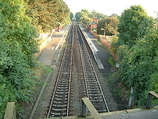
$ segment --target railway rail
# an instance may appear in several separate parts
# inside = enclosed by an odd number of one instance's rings
[[[69,107],[70,87],[71,77],[72,55],[71,50],[72,44],[72,40],[73,36],[69,33],[71,35],[67,36],[69,37],[67,41],[67,46],[64,51],[61,63],[59,68],[58,75],[56,79],[56,83],[54,89],[53,94],[50,101],[50,105],[48,109],[47,118],[54,116],[68,116]],[[72,27],[71,30],[73,29]]]
[[[80,84],[80,90],[77,91],[81,94],[79,94],[79,98],[86,97],[88,97],[96,109],[99,113],[104,112],[108,112],[110,111],[102,90],[98,79],[97,74],[93,65],[92,60],[89,54],[90,53],[88,50],[88,46],[82,32],[81,31],[79,27],[76,23],[73,23],[70,29],[66,40],[67,42],[66,46],[63,53],[61,63],[58,72],[58,76],[57,76],[55,85],[50,102],[47,113],[47,118],[54,116],[68,116],[70,113],[71,108],[73,108],[71,104],[70,103],[73,98],[72,93],[74,87],[73,86],[72,82],[74,82],[73,78],[72,80],[73,74],[73,66],[71,65],[76,65],[77,68],[76,71]]]
[[[80,44],[80,48],[82,59],[83,68],[85,80],[86,87],[87,93],[87,95],[90,100],[96,109],[99,113],[105,112],[109,112],[110,111],[106,100],[103,93],[102,89],[100,85],[99,80],[96,73],[95,69],[93,65],[92,60],[89,54],[87,47],[88,47],[86,43],[85,38],[82,33],[80,29],[78,27],[79,35],[77,36],[80,36],[79,40]]]

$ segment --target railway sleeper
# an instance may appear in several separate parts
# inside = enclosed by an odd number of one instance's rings
[[[63,70],[65,71],[61,71],[60,76],[65,77],[66,77],[70,76],[70,72],[67,71],[70,69],[67,68],[65,69]]]
[[[59,110],[63,109],[67,109],[67,105],[65,104],[59,104],[61,105],[57,104],[53,104],[52,108],[55,109],[59,109]]]
[[[89,93],[89,96],[94,97],[102,97],[102,93],[98,93],[94,92],[95,93]]]
[[[68,95],[55,95],[54,98],[63,98],[67,99]]]
[[[60,75],[59,78],[59,80],[64,80],[62,79],[67,80],[68,80],[70,76],[71,75],[64,76]]]
[[[57,109],[59,110],[53,109],[51,113],[51,115],[56,116],[66,116],[66,110],[63,110],[59,109],[61,110]]]
[[[99,89],[99,87],[97,83],[96,84],[92,83],[94,84],[90,83],[89,83],[88,82],[87,87],[91,87],[88,89]]]
[[[59,113],[55,112],[52,112],[51,115],[52,117],[56,117],[67,116],[66,112],[62,112],[62,115],[59,111]]]
[[[59,87],[56,89],[59,93],[59,91],[64,92],[68,92],[69,90],[69,88],[67,87]]]
[[[55,95],[54,98],[58,98],[56,99],[60,98],[66,100],[67,100],[68,95]]]
[[[98,82],[90,81],[91,82],[87,81],[87,84],[92,85],[98,85]]]
[[[64,85],[58,85],[57,89],[65,89],[63,90],[69,89],[69,86],[67,85],[62,84]]]
[[[63,98],[56,97],[52,100],[57,101],[63,101]],[[65,97],[65,99],[66,99],[66,98]]]
[[[94,77],[87,77],[87,81],[90,82],[97,82],[95,75]]]
[[[68,95],[68,92],[64,91],[65,92],[58,91],[54,94],[59,95]]]
[[[66,79],[61,79],[59,80],[58,81],[57,87],[58,86],[62,85],[60,86],[63,87],[64,86],[65,87],[69,85],[69,79],[64,80]]]
[[[69,66],[66,66],[64,65],[60,72],[60,74],[65,75],[69,75],[71,71],[69,65],[71,63],[66,64]]]
[[[102,103],[104,103],[103,99],[99,98],[101,99],[91,99],[92,104],[94,102],[95,103],[99,103],[97,104]]]
[[[99,86],[97,85],[87,85],[88,89],[92,89],[90,88],[95,89],[93,88],[99,89]]]
[[[96,81],[88,81],[90,80],[86,81],[88,85],[94,85],[98,86],[98,82]]]
[[[62,102],[64,101],[63,100],[59,101],[54,100],[53,103],[56,105],[61,105],[65,104],[66,106],[67,102],[67,101]]]
[[[69,84],[58,84],[57,87],[57,89],[68,89],[69,88]]]
[[[92,88],[88,88],[88,90],[93,91],[91,90],[97,91],[101,89],[94,87],[90,87]]]
[[[98,94],[89,94],[89,98],[90,100],[93,99],[98,98],[102,98],[102,95]]]
[[[89,89],[95,89],[93,88],[98,89],[99,89],[98,85],[87,85],[89,91]]]
[[[59,84],[57,87],[57,89],[62,89],[60,90],[64,89],[63,90],[69,89],[69,85],[66,85],[62,84],[64,85]]]
[[[97,94],[101,93],[100,90],[96,91],[92,90],[93,91],[88,90],[88,93],[91,94],[96,94],[97,92]]]
[[[58,86],[59,85],[65,86],[63,87],[69,86],[69,80],[64,80],[60,79],[58,82]]]
[[[59,92],[68,92],[69,91],[68,87],[67,89],[59,88],[56,90]]]

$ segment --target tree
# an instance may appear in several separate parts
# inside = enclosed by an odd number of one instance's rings
[[[145,11],[141,6],[137,5],[134,5],[132,6],[128,9],[124,10],[124,11],[121,16],[120,18],[120,22],[118,26],[119,38],[119,44],[122,45],[120,44],[125,44],[129,46],[130,47],[132,47],[135,43],[135,41],[143,39],[145,36],[149,31],[152,26],[152,21],[149,17]]]
[[[76,20],[79,21],[80,21],[80,20],[82,16],[81,12],[77,12],[75,15]]]
[[[157,36],[157,31],[156,29],[155,31],[153,18],[149,17],[145,12],[141,6],[131,6],[130,9],[125,10],[121,16],[120,20],[119,29],[118,47],[117,52],[119,57],[120,67],[120,78],[121,82],[125,84],[125,86],[129,88],[129,90],[132,86],[134,90],[133,95],[135,98],[135,104],[138,106],[144,106],[146,101],[147,95],[147,93],[151,90],[155,90],[156,92],[157,85],[158,83],[156,78],[158,69],[157,68],[157,62],[156,64],[157,58],[157,49],[158,45]]]
[[[117,34],[117,28],[118,30],[117,24],[118,26],[119,20],[116,18],[118,17],[107,17],[104,19],[99,21],[98,24],[97,28],[97,32],[100,34],[101,33],[102,35],[104,31],[105,35],[113,35]],[[105,30],[102,30],[103,29]]]
[[[29,6],[27,12],[29,16],[33,18],[33,23],[37,28],[42,28],[43,31],[52,30],[50,29],[54,28],[59,25],[64,24],[65,20],[69,20],[66,18],[69,18],[70,14],[67,4],[62,0],[30,0],[29,2]],[[41,29],[39,29],[40,32]]]
[[[70,14],[70,20],[71,18],[71,21],[74,16],[72,12]]]
[[[92,18],[90,16],[90,12],[86,9],[82,9],[81,11],[81,15],[82,15],[80,19],[82,22],[83,23],[86,25],[88,25],[91,21],[92,23]]]
[[[137,41],[135,45],[131,48],[127,50],[124,51],[127,53],[123,53],[124,57],[121,63],[121,76],[120,78],[123,83],[130,89],[130,87],[133,87],[134,91],[133,96],[134,94],[135,98],[136,105],[142,106],[146,104],[145,103],[147,97],[147,93],[149,92],[151,84],[151,77],[153,73],[154,71],[155,73],[156,68],[153,61],[155,55],[155,50],[149,42],[145,40],[139,40],[141,41]]]
[[[97,32],[98,34],[102,34],[103,35],[105,31],[101,29],[104,29],[105,25],[105,19],[102,20],[100,20],[97,25]]]
[[[0,3],[0,9],[1,7],[0,16],[0,50],[1,48],[0,57],[0,79],[1,77],[0,86],[0,117],[1,119],[6,106],[7,101],[28,101],[30,94],[31,94],[30,89],[34,84],[34,78],[32,73],[32,69],[34,65],[35,67],[36,62],[34,58],[34,53],[38,52],[37,51],[37,44],[36,40],[34,40],[35,35],[36,37],[36,32],[34,27],[30,24],[31,20],[26,14],[26,10],[27,4],[22,0],[1,0]]]
[[[95,18],[100,19],[106,18],[107,16],[101,13],[97,12],[94,10],[91,12],[91,18]]]
[[[117,34],[117,32],[118,26],[117,28],[119,21],[117,18],[118,17],[107,17],[105,20],[105,26],[104,27],[106,36],[107,35],[113,35]]]

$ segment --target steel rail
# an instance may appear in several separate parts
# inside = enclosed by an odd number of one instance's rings
[[[70,41],[67,41],[68,46],[66,48],[63,54],[62,60],[59,67],[58,74],[57,76],[55,85],[52,97],[50,101],[50,103],[47,115],[46,117],[48,118],[52,116],[68,116],[69,106],[70,89],[71,71],[72,59],[72,55],[71,48],[72,37],[69,37]],[[55,95],[60,96],[62,97],[58,97],[58,100],[60,101],[57,102],[58,104],[63,103],[63,99],[65,102],[66,100],[66,110],[60,111],[64,108],[64,106],[62,107],[61,105],[61,109],[56,110],[62,113],[60,115],[60,113],[56,115],[55,114],[53,115],[51,114],[53,109],[53,104],[55,105],[54,99],[55,101]],[[64,114],[63,113],[62,115],[63,111],[66,111],[66,115]],[[68,87],[68,91],[63,90],[66,89],[67,89]],[[68,99],[65,99],[65,94],[67,96],[66,98]],[[70,56],[69,58],[68,56],[68,52]],[[61,87],[58,86],[62,85],[61,86]],[[69,45],[70,47],[68,47]],[[66,67],[65,65],[66,63]],[[65,77],[65,81],[64,79]],[[60,102],[61,100],[62,102]],[[68,58],[70,59],[67,59]]]
[[[84,37],[79,27],[78,26],[79,31],[78,29],[80,36],[81,34],[81,39],[83,42],[83,46],[84,44],[83,48],[80,48],[81,52],[82,52],[81,55],[83,59],[82,62],[82,64],[87,65],[88,65],[88,62],[90,63],[89,69],[91,67],[90,71],[91,69],[92,71],[92,75],[94,72],[94,77],[97,83],[103,99],[105,106],[105,107],[108,113],[110,111],[108,106],[107,102],[103,93],[103,91],[99,82],[99,80],[96,72],[91,59],[87,48],[86,47],[85,41],[86,42]],[[87,83],[88,85],[88,80],[87,79],[89,78],[85,78],[86,86],[87,90],[87,94],[90,99],[90,94],[88,90],[88,86]],[[87,71],[86,70],[84,67],[83,71],[84,69],[84,75],[89,74],[85,72]],[[86,55],[84,55],[83,53],[84,51]],[[85,62],[85,59],[89,61],[87,62],[86,60]],[[87,58],[84,57],[86,56]]]

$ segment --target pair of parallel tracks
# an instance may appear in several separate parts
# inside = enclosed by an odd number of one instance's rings
[[[83,92],[83,98],[86,94],[86,97],[88,97],[96,109],[99,113],[104,112],[109,112],[109,109],[102,90],[94,67],[90,56],[87,47],[88,47],[86,43],[85,39],[79,27],[76,23],[73,23],[71,26],[66,40],[67,42],[62,58],[58,73],[58,74],[53,92],[47,114],[46,118],[57,116],[68,116],[69,114],[71,98],[70,97],[70,91],[74,90],[72,88],[71,90],[72,74],[72,65],[74,53],[72,50],[74,49],[73,47],[73,43],[76,43],[75,46],[75,48],[80,48],[78,49],[80,53],[76,55],[80,55],[81,59],[80,64],[83,66],[79,66],[82,68],[80,73],[85,86],[84,86],[82,90]],[[74,40],[77,40],[77,43],[76,41],[74,42]]]

